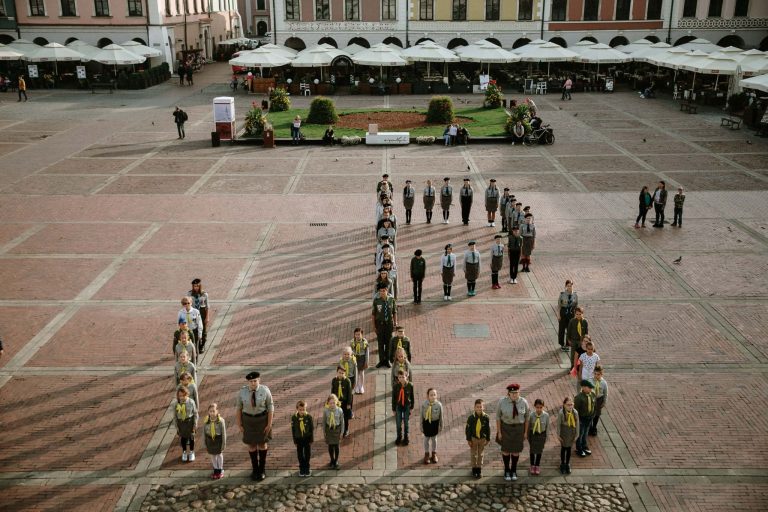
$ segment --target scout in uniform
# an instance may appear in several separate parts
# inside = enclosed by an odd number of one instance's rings
[[[516,276],[517,276],[523,240],[519,233],[519,227],[516,226],[511,228],[508,240],[507,248],[510,267],[510,284],[517,284]]]
[[[207,292],[202,288],[201,279],[196,278],[191,281],[192,289],[188,292],[188,296],[192,299],[192,307],[198,310],[200,314],[202,326],[201,353],[204,348],[207,341],[209,302],[209,297]]]
[[[395,299],[387,295],[387,286],[379,283],[378,288],[379,295],[373,300],[372,309],[372,320],[377,336],[379,362],[375,368],[385,367],[390,367],[388,352],[388,343],[391,338],[393,329],[397,320],[397,312]]]
[[[414,256],[411,260],[410,265],[410,273],[412,281],[414,301],[414,304],[420,304],[421,302],[423,280],[424,280],[426,273],[426,262],[422,255],[422,249],[418,249],[414,252]]]
[[[176,389],[182,387],[186,387],[189,393],[189,397],[194,401],[199,411],[200,408],[200,402],[196,385],[193,380],[191,376],[188,372],[185,372],[180,375],[180,382]]]
[[[396,349],[393,364],[391,371],[391,383],[393,387],[397,384],[399,372],[403,370],[411,383],[413,383],[412,366],[409,360],[407,359],[405,351],[401,346],[400,348]]]
[[[589,380],[581,380],[581,392],[577,394],[574,400],[574,409],[578,412],[580,421],[579,428],[579,433],[576,442],[576,448],[577,454],[581,457],[585,457],[592,454],[588,446],[588,434],[595,412],[595,395],[593,391],[594,386]]]
[[[376,255],[375,260],[376,271],[381,268],[384,260],[390,260],[392,263],[392,268],[396,269],[397,267],[393,248],[390,244],[386,243],[381,246],[381,252]]]
[[[346,373],[343,366],[338,366],[336,370],[336,376],[332,379],[331,386],[331,392],[337,397],[344,416],[344,421],[343,436],[346,437],[349,435],[349,421],[352,415],[352,405],[353,401],[352,386],[350,380],[346,377]]]
[[[355,389],[358,372],[357,363],[352,347],[345,347],[342,352],[342,354],[338,365],[344,368],[346,377],[349,379],[353,390]]]
[[[197,352],[196,348],[194,344],[189,337],[189,331],[180,331],[179,342],[175,346],[174,353],[175,351],[175,359],[178,360],[179,356],[182,352],[187,352],[190,360],[193,364],[197,364]]]
[[[311,445],[314,439],[313,417],[307,413],[305,400],[298,400],[296,407],[296,411],[291,417],[291,429],[293,441],[296,446],[299,465],[299,477],[307,477],[311,476],[310,464],[311,454]]]
[[[496,213],[499,207],[499,191],[496,185],[496,180],[491,178],[489,187],[485,190],[485,204],[488,220],[487,227],[495,227],[495,221]]]
[[[525,213],[523,210],[523,204],[519,202],[514,203],[514,208],[510,209],[508,206],[508,228],[517,226],[518,228],[524,221],[524,217]]]
[[[436,194],[436,189],[432,184],[431,180],[426,180],[426,186],[423,191],[423,202],[426,214],[426,223],[430,225],[434,206]]]
[[[472,473],[475,478],[481,478],[482,474],[483,456],[485,448],[490,443],[490,418],[484,411],[484,403],[482,399],[476,399],[474,406],[474,412],[468,417],[465,429],[465,436],[471,451],[471,457]]]
[[[574,402],[570,397],[566,397],[563,402],[563,408],[558,412],[557,427],[557,433],[561,447],[560,455],[561,459],[560,470],[561,474],[571,474],[570,462],[572,446],[578,435],[579,429],[579,418],[578,413],[574,408]]]
[[[189,340],[194,341],[194,337],[193,333],[189,330],[187,322],[186,317],[178,319],[178,324],[179,328],[174,331],[172,347],[172,352],[176,358],[177,357],[176,350],[176,346],[179,342],[181,337],[181,333],[184,332],[187,334]]]
[[[524,441],[527,436],[530,411],[529,403],[520,396],[520,384],[514,383],[507,386],[507,396],[499,400],[497,411],[497,440],[501,446],[505,472],[504,477],[507,482],[517,480],[516,470],[520,454],[524,447]]]
[[[385,235],[388,237],[389,244],[396,248],[396,229],[393,229],[391,219],[387,218],[382,218],[382,226],[377,230],[377,234],[379,239]]]
[[[388,296],[394,296],[393,282],[389,277],[389,272],[384,268],[379,268],[379,274],[374,283],[374,287],[373,298],[375,299],[378,295],[378,285],[383,284],[387,286],[387,292]]]
[[[193,341],[196,345],[198,354],[203,353],[203,347],[201,346],[203,330],[203,325],[201,316],[199,311],[191,306],[192,300],[190,297],[186,296],[181,299],[182,307],[178,314],[178,321],[185,320],[189,328],[193,335]]]
[[[393,387],[392,396],[392,412],[395,417],[397,434],[395,444],[399,446],[407,446],[409,443],[409,423],[410,413],[413,409],[415,400],[414,397],[413,386],[404,371],[398,371],[397,382]]]
[[[470,214],[473,200],[473,190],[471,186],[469,178],[463,178],[463,185],[460,189],[460,194],[459,192],[461,209],[462,223],[467,226],[469,223]]]
[[[220,416],[217,404],[213,402],[208,409],[208,415],[204,420],[203,431],[206,449],[211,458],[213,470],[212,479],[219,479],[223,477],[223,466],[224,458],[223,453],[226,447],[227,434],[225,420]]]
[[[560,293],[558,300],[558,342],[561,347],[562,351],[567,352],[569,349],[565,341],[565,334],[570,321],[574,316],[574,312],[578,304],[578,296],[574,289],[574,282],[569,279],[565,281],[565,290]]]
[[[515,203],[515,197],[509,194],[510,189],[506,186],[503,190],[503,193],[500,199],[500,216],[502,220],[502,232],[507,232],[508,228],[507,217],[508,207],[513,208]]]
[[[412,210],[415,202],[415,190],[411,184],[411,180],[406,180],[406,184],[403,190],[403,204],[406,211],[406,225],[411,223]]]
[[[379,194],[384,193],[391,198],[394,190],[392,183],[389,180],[389,174],[383,174],[381,181],[377,183],[377,187],[376,192]]]
[[[339,400],[335,394],[331,394],[327,399],[324,407],[322,420],[324,428],[324,437],[327,445],[330,458],[329,467],[333,469],[339,469],[338,458],[339,460],[339,445],[345,426],[344,412],[339,405]]]
[[[412,362],[411,351],[411,345],[410,340],[404,333],[404,327],[398,325],[395,329],[395,334],[390,340],[389,348],[390,362],[394,361],[395,355],[398,348],[403,348],[404,351],[409,362]]]
[[[441,432],[443,424],[443,408],[441,402],[437,399],[438,393],[433,387],[427,390],[427,398],[421,405],[420,413],[422,430],[424,437],[424,464],[437,463],[438,459],[436,451],[436,437]]]
[[[467,295],[471,297],[476,295],[475,288],[476,282],[479,275],[480,263],[480,253],[475,249],[476,244],[474,240],[468,243],[468,250],[464,252],[463,264],[465,276],[467,283]]]
[[[391,293],[396,300],[398,297],[398,288],[397,269],[392,260],[388,259],[382,259],[382,269],[387,272],[388,278],[391,282]]]
[[[590,429],[589,434],[591,436],[596,436],[598,423],[603,409],[607,404],[608,392],[608,384],[606,380],[603,376],[603,368],[601,365],[597,365],[594,370],[594,380],[596,401],[595,412]]]
[[[247,445],[252,466],[252,480],[262,480],[266,478],[265,472],[268,443],[272,437],[272,424],[274,412],[274,406],[272,396],[268,387],[260,384],[260,372],[254,372],[247,373],[246,377],[248,384],[242,387],[237,396],[236,403],[236,418],[238,427],[243,437],[243,443]]]
[[[174,367],[175,379],[175,383],[178,387],[181,381],[181,377],[184,373],[188,373],[191,377],[193,382],[197,382],[196,367],[190,360],[189,354],[185,351],[180,353],[177,361]]]
[[[504,247],[502,244],[502,235],[495,235],[494,238],[495,242],[492,246],[491,251],[491,267],[492,289],[500,289],[501,287],[499,283],[499,273],[503,265]]]
[[[525,215],[525,221],[520,228],[520,233],[523,239],[522,249],[521,251],[522,255],[521,262],[523,267],[522,272],[530,272],[529,265],[530,267],[532,253],[535,247],[535,243],[536,231],[533,222],[533,215],[529,213]]]
[[[440,199],[442,212],[443,216],[443,224],[448,224],[449,222],[450,207],[452,203],[453,190],[449,183],[450,179],[449,177],[444,177],[444,184],[441,189]]]
[[[587,320],[583,316],[583,309],[581,306],[574,308],[574,317],[569,322],[566,331],[566,337],[570,351],[570,357],[572,368],[575,367],[577,359],[580,354],[581,344],[584,336],[589,335],[589,329]]]
[[[544,401],[541,399],[536,399],[534,403],[534,410],[531,414],[528,423],[529,427],[528,434],[528,439],[530,450],[530,475],[540,475],[540,464],[541,458],[547,438],[547,428],[549,424],[549,414],[544,409]]]
[[[456,257],[452,252],[452,245],[447,243],[444,254],[441,258],[441,272],[443,285],[444,297],[444,301],[451,301],[451,289],[453,280],[455,275]]]
[[[370,355],[369,350],[369,345],[367,340],[363,335],[363,331],[360,327],[354,329],[353,338],[350,344],[353,351],[357,366],[357,374],[354,393],[359,394],[364,394],[365,372],[368,367],[368,363]]]
[[[173,404],[175,425],[180,438],[182,450],[183,450],[181,460],[184,462],[193,462],[195,458],[194,450],[195,446],[195,433],[199,417],[197,408],[193,400],[189,399],[189,393],[186,388],[182,387],[177,390],[176,399]]]

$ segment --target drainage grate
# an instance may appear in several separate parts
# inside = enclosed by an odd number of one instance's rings
[[[455,337],[460,338],[489,338],[490,336],[489,324],[454,324],[453,327]]]
[[[325,223],[310,223],[309,226],[312,227],[325,227],[329,224]]]

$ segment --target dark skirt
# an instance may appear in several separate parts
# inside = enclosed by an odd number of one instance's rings
[[[521,251],[523,256],[527,257],[531,255],[535,247],[535,237],[523,237],[522,242],[522,247]]]
[[[403,200],[403,204],[405,209],[412,209],[414,205],[415,201],[415,198],[404,198]]]
[[[564,424],[562,424],[560,428],[560,436],[562,439],[561,446],[566,447],[571,447],[575,441],[578,434],[576,427],[570,427]]]
[[[357,367],[358,371],[360,371],[365,370],[367,363],[367,357],[364,353],[363,355],[357,356],[356,355]]]
[[[223,451],[223,436],[218,435],[215,439],[211,438],[209,435],[205,435],[205,443],[206,449],[208,454],[213,455],[220,455]]]
[[[537,454],[542,453],[547,439],[547,433],[546,431],[542,433],[530,434],[528,438],[531,453]]]
[[[503,256],[492,256],[491,261],[491,270],[494,272],[498,272],[502,269],[503,263]]]
[[[487,212],[495,212],[498,210],[499,202],[498,198],[486,198],[485,203],[485,207]]]
[[[244,413],[242,415],[243,430],[243,443],[250,445],[264,444],[270,441],[272,437],[270,432],[266,434],[264,431],[267,424],[268,414],[264,414],[260,416],[251,416]]]
[[[193,438],[195,433],[194,428],[194,418],[189,418],[182,420],[176,419],[176,424],[178,432],[179,437],[188,439]]]
[[[324,430],[325,438],[325,442],[329,445],[336,445],[340,444],[342,432],[340,425],[332,429],[326,425]]]
[[[445,196],[441,195],[440,201],[442,210],[443,209],[449,209],[451,205],[452,201],[452,196]]]
[[[444,285],[452,285],[453,280],[455,275],[455,267],[442,267],[442,280]]]
[[[435,202],[435,197],[433,196],[423,196],[423,201],[425,210],[432,210],[434,206]]]
[[[477,280],[479,275],[479,271],[480,263],[467,263],[465,269],[465,277],[467,281],[473,282]]]
[[[509,424],[501,422],[502,438],[501,451],[507,453],[522,453],[524,446],[524,424]]]
[[[439,426],[439,421],[427,421],[422,418],[422,426],[423,432],[425,437],[433,437],[438,434]]]

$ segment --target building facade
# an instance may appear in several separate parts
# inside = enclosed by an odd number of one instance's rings
[[[539,37],[569,47],[586,38],[615,46],[643,38],[677,44],[699,37],[718,43],[746,48],[768,47],[768,1],[764,0],[272,0],[274,7],[274,34],[276,41],[298,49],[326,41],[341,48],[353,42],[378,43],[387,41],[407,47],[427,38],[450,48],[487,38],[505,48],[515,48]]]
[[[78,40],[100,47],[129,40],[135,40],[162,51],[162,57],[155,64],[164,61],[173,66],[185,49],[199,49],[205,58],[213,58],[217,42],[241,34],[239,17],[235,0],[0,0],[0,42],[8,43],[18,38],[30,40],[42,45],[52,42],[63,44]]]
[[[245,37],[254,38],[266,38],[268,34],[272,31],[271,7],[273,0],[237,0],[237,6],[243,20],[243,33]]]

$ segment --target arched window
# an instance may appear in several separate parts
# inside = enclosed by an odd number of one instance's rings
[[[391,36],[389,37],[388,37],[383,40],[383,44],[390,45],[395,45],[401,48],[403,47],[403,45],[400,39],[396,37]]]
[[[455,38],[450,41],[449,42],[447,46],[448,49],[452,49],[461,46],[467,46],[468,44],[466,40],[462,38]]]
[[[550,42],[554,43],[564,48],[567,48],[567,42],[561,37],[555,37],[551,39],[550,38]]]
[[[98,48],[103,48],[111,44],[114,44],[112,40],[108,38],[101,38],[98,42],[97,44]]]
[[[318,41],[318,44],[328,44],[334,47],[334,48],[338,48],[338,44],[337,43],[333,38],[327,36],[322,38]]]
[[[622,36],[616,36],[610,40],[609,44],[612,48],[615,47],[629,44],[629,40],[626,37]]]
[[[553,0],[552,6],[551,17],[551,21],[565,21],[567,13],[567,0]]]

